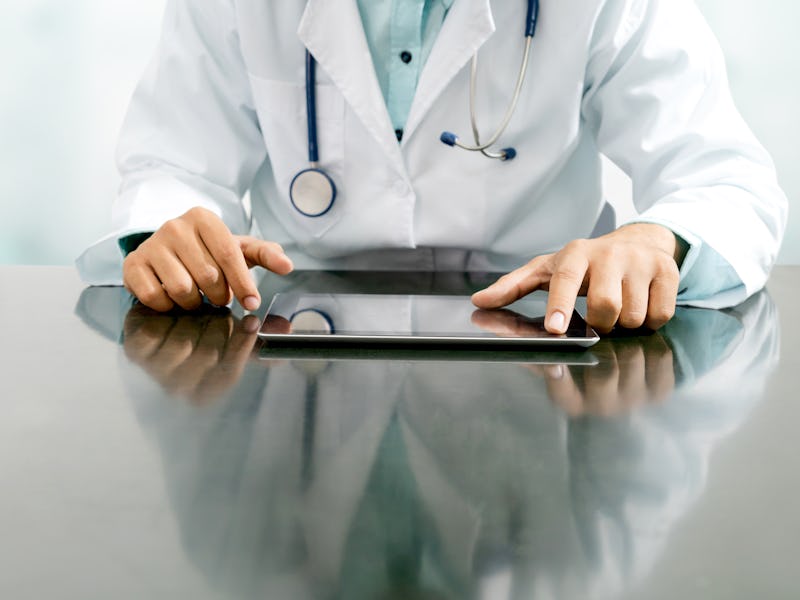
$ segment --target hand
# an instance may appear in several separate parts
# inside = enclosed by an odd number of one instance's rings
[[[578,295],[587,295],[587,322],[600,333],[608,333],[617,324],[626,328],[638,328],[644,325],[654,330],[664,325],[674,314],[679,282],[678,263],[681,251],[675,235],[667,228],[653,224],[630,224],[597,239],[572,241],[557,253],[537,257],[524,266],[504,276],[487,288],[472,295],[473,303],[480,308],[490,309],[505,306],[538,289],[550,290],[544,327],[550,332],[560,334],[566,331]]]
[[[642,405],[662,402],[671,395],[675,387],[675,369],[672,350],[659,333],[651,335],[616,339],[605,339],[592,348],[592,353],[598,356],[600,362],[595,366],[557,364],[545,366],[533,365],[526,367],[544,378],[550,400],[571,417],[590,415],[609,416],[629,413]]]
[[[140,304],[135,304],[125,316],[123,346],[127,358],[140,366],[170,394],[187,399],[196,404],[206,404],[216,399],[238,382],[257,339],[259,320],[255,315],[248,315],[238,322],[227,309],[215,308],[205,305],[202,310],[191,313],[158,313]]]
[[[218,216],[204,208],[193,208],[180,217],[168,221],[126,258],[123,264],[123,279],[125,287],[145,305],[160,312],[171,310],[175,305],[187,310],[197,309],[202,303],[202,293],[215,305],[224,306],[235,296],[243,307],[251,311],[260,307],[261,298],[248,270],[257,265],[281,275],[291,272],[294,266],[278,244],[246,236],[234,236]]]

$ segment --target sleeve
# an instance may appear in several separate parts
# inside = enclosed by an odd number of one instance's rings
[[[777,182],[773,162],[739,115],[732,100],[721,50],[693,0],[605,0],[598,11],[588,56],[582,111],[583,119],[594,132],[599,148],[633,179],[634,202],[639,214],[633,221],[657,223],[668,227],[691,246],[681,269],[682,302],[715,308],[737,304],[763,287],[779,250],[787,218],[787,201]]]
[[[155,231],[166,221],[182,214],[193,207],[202,206],[220,216],[234,233],[247,233],[251,227],[242,200],[266,154],[240,48],[233,0],[168,0],[159,46],[133,97],[119,138],[117,160],[122,179],[120,192],[112,208],[112,233],[88,249],[76,262],[84,280],[93,284],[115,284],[121,279],[121,256],[118,241],[131,234]]]

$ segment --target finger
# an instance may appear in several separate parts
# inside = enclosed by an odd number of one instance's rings
[[[610,415],[615,412],[618,402],[618,397],[620,370],[615,352],[605,361],[584,371],[585,401],[586,413],[601,416]]]
[[[549,291],[545,322],[545,327],[550,333],[561,334],[565,333],[572,315],[577,297],[585,279],[589,264],[587,255],[583,244],[573,242],[556,255],[555,263],[549,283]]]
[[[125,320],[123,347],[127,358],[140,365],[154,356],[163,344],[175,322],[175,317],[154,312],[147,310],[151,313],[144,318],[133,316],[129,313]]]
[[[221,269],[234,295],[243,307],[249,310],[256,310],[260,305],[261,299],[255,284],[251,277],[241,249],[238,242],[221,220],[214,215],[201,214],[197,225],[201,239],[217,264]]]
[[[189,358],[175,371],[170,379],[168,386],[173,394],[189,399],[194,405],[205,405],[217,397],[217,378],[216,373],[223,377],[229,369],[222,357],[234,326],[232,318],[229,313],[222,315],[210,315],[206,325],[202,330],[193,352]]]
[[[213,348],[217,354],[221,357],[230,338],[234,325],[234,319],[230,313],[223,315],[215,315],[210,318],[198,341],[198,348]]]
[[[543,267],[552,256],[548,256],[535,259],[523,266],[501,277],[494,283],[485,289],[475,293],[471,298],[474,305],[483,309],[499,308],[507,305],[532,292],[548,279]]]
[[[208,331],[215,329],[215,323],[223,319],[215,315],[204,314],[200,316],[190,316],[180,319],[176,325],[165,348],[174,352],[180,348],[182,361],[172,361],[165,357],[165,362],[174,362],[174,367],[168,372],[164,372],[162,379],[163,385],[170,394],[181,397],[186,397],[191,395],[209,368],[209,364],[216,364],[219,356],[219,351],[214,344],[224,344],[224,340]],[[182,341],[183,347],[179,346]]]
[[[233,326],[231,335],[218,365],[207,374],[202,384],[197,390],[197,400],[206,403],[217,399],[238,382],[241,377],[245,367],[255,345],[259,323],[258,318],[253,315],[247,315],[241,322]]]
[[[172,362],[172,354],[178,356],[180,360],[184,360],[194,352],[207,325],[209,319],[208,315],[184,314],[177,318],[166,336],[158,353],[158,359]]]
[[[160,252],[150,258],[150,263],[156,275],[161,282],[166,293],[174,303],[186,310],[195,310],[202,304],[202,298],[194,280],[178,257],[170,252]]]
[[[258,318],[252,315],[246,315],[242,320],[240,324],[241,329],[244,333],[251,334],[256,334],[259,330],[261,324]]]
[[[161,312],[169,311],[174,307],[174,303],[170,298],[150,265],[138,262],[131,264],[126,261],[123,274],[123,281],[126,288],[132,294],[143,304],[152,309]]]
[[[235,364],[246,360],[255,345],[260,323],[258,318],[253,315],[247,315],[239,322],[234,324],[232,328],[232,332],[228,343],[225,349],[224,360],[229,361]]]
[[[280,245],[276,243],[262,240],[249,236],[239,236],[238,240],[248,266],[260,266],[273,272],[280,275],[285,275],[289,273],[294,269],[293,264]]]
[[[587,310],[586,319],[587,323],[601,333],[607,333],[611,331],[619,318],[622,306],[622,275],[617,265],[606,263],[600,263],[592,267],[587,295]]]
[[[644,348],[646,365],[645,370],[647,386],[650,392],[650,399],[654,402],[660,402],[668,398],[672,393],[675,387],[675,370],[672,350],[659,334],[654,334]]]
[[[650,281],[648,277],[640,273],[629,274],[622,280],[622,306],[618,321],[620,326],[629,329],[637,329],[642,327],[647,317]]]
[[[198,345],[193,353],[173,371],[165,383],[165,387],[172,395],[191,400],[203,395],[198,391],[206,376],[219,362],[219,349],[209,345]]]
[[[634,340],[627,342],[620,342],[620,347],[617,353],[620,371],[618,393],[620,408],[630,409],[644,403],[650,397],[646,379],[646,364],[644,351],[642,345]]]
[[[169,331],[164,334],[161,344],[155,352],[148,359],[140,363],[150,375],[164,386],[170,380],[173,374],[192,354],[198,338],[198,318],[193,316],[181,316],[173,319]]]
[[[656,330],[666,324],[674,315],[679,283],[679,278],[677,267],[673,264],[674,269],[663,272],[655,277],[650,283],[647,316],[644,324],[651,329]]]
[[[135,302],[126,313],[123,328],[123,339],[136,336],[141,329],[147,330],[151,327],[153,323],[157,323],[163,320],[154,318],[157,316],[166,316],[159,313],[139,302]]]
[[[182,237],[176,248],[176,252],[179,259],[183,264],[198,287],[212,303],[218,306],[224,306],[230,303],[232,299],[232,294],[224,274],[199,236]]]
[[[559,364],[557,365],[550,365],[544,369],[544,376],[549,399],[556,405],[569,417],[577,417],[584,413],[584,398],[573,377],[566,365]]]

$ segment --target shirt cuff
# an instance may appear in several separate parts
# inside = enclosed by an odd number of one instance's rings
[[[138,233],[135,233],[124,236],[118,239],[118,244],[123,256],[126,257],[132,252],[136,250],[139,246],[151,236],[153,232],[142,232]]]

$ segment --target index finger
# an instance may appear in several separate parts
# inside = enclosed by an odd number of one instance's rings
[[[472,301],[479,309],[494,309],[510,304],[535,290],[546,281],[543,276],[543,267],[550,255],[534,259],[525,265],[500,277],[496,282],[472,295]]]
[[[256,286],[250,275],[243,253],[240,246],[232,234],[221,220],[215,219],[204,219],[198,224],[198,229],[201,239],[222,271],[234,295],[244,308],[248,310],[256,310],[260,304],[260,296]]]
[[[545,321],[545,328],[551,333],[561,334],[565,333],[574,310],[576,300],[581,288],[588,269],[588,258],[582,253],[567,246],[557,258],[554,270],[549,283],[549,295],[547,305]]]

